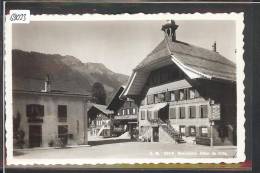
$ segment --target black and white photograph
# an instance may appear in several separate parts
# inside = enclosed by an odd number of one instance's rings
[[[243,14],[215,14],[151,15],[143,15],[95,16],[54,16],[32,16],[30,22],[25,24],[17,23],[9,24],[6,30],[10,37],[7,41],[6,74],[7,132],[7,163],[28,165],[37,164],[53,164],[144,163],[237,163],[245,160],[244,149],[245,132],[244,128],[243,57]]]

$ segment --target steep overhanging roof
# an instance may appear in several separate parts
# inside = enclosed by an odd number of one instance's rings
[[[111,101],[110,102],[107,107],[108,110],[117,110],[121,105],[121,103],[122,105],[125,101],[126,100],[120,97],[125,88],[125,86],[121,86],[118,90],[114,95]]]
[[[174,64],[180,69],[191,79],[196,79],[219,80],[232,82],[236,82],[236,68],[235,64],[216,52],[212,51],[182,42],[176,40],[172,42],[166,34],[164,39],[144,60],[134,69],[132,74],[125,89],[120,96],[121,97],[134,95],[138,95],[142,90],[145,83],[148,78],[151,71],[170,64]]]
[[[89,108],[90,111],[93,107],[94,108],[98,110],[106,115],[109,115],[115,113],[113,111],[109,110],[108,110],[106,105],[95,104],[91,104],[93,105]]]
[[[203,78],[211,79],[212,77],[208,75],[202,73],[189,67],[185,65],[181,62],[175,57],[172,55],[170,56],[173,58],[171,58],[174,63],[187,75],[190,79]]]

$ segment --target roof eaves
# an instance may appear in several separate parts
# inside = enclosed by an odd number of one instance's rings
[[[95,104],[91,105],[105,114],[113,114],[113,111],[109,110],[108,110],[106,105]]]
[[[173,62],[187,75],[192,79],[199,78],[204,78],[211,79],[212,77],[212,76],[202,73],[189,67],[185,65],[176,58],[175,59],[174,55],[171,55],[172,59]]]
[[[117,97],[117,95],[119,100],[124,100],[122,98],[120,98],[121,94],[124,92],[124,90],[126,87],[122,85],[121,87],[117,90],[117,92],[113,95],[112,99],[108,105],[107,108],[109,108],[114,101],[114,99],[117,99],[115,97]],[[122,92],[119,94],[120,91]],[[122,90],[122,91],[121,90]],[[118,94],[119,94],[119,95]]]
[[[120,95],[119,98],[121,99],[125,96],[126,96],[129,91],[130,87],[132,84],[134,80],[137,73],[138,72],[134,71],[133,72],[130,78],[129,79],[128,84],[124,90]]]
[[[165,40],[164,38],[166,45],[167,49],[172,58],[172,60],[177,66],[182,69],[184,73],[188,75],[191,79],[200,78],[206,78],[210,79],[213,77],[202,73],[187,66],[186,66],[175,57],[174,56],[171,50],[170,49],[167,35],[165,33]]]
[[[31,94],[46,95],[52,95],[67,96],[71,96],[86,97],[91,97],[90,95],[77,93],[69,93],[65,92],[67,93],[61,92],[45,92],[39,91],[23,90],[13,90],[13,93],[22,94]]]

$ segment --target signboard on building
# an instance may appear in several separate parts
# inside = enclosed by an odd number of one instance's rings
[[[221,116],[221,111],[220,104],[213,104],[215,105],[211,105],[211,113],[210,120],[214,121],[215,120],[220,120]]]
[[[137,119],[137,115],[122,115],[120,116],[115,116],[114,119],[121,120],[126,120]]]

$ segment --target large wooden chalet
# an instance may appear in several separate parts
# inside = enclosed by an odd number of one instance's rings
[[[140,139],[145,141],[174,142],[186,142],[210,145],[236,145],[236,65],[224,57],[216,51],[216,45],[213,46],[213,50],[209,50],[176,40],[175,30],[179,27],[172,21],[162,26],[162,29],[165,34],[165,38],[159,44],[134,70],[126,87],[120,97],[128,97],[134,99],[139,108],[139,114],[138,118]]]
[[[112,124],[111,120],[114,113],[113,111],[108,110],[106,105],[94,104],[92,104],[87,113],[88,115],[89,120],[88,121],[89,124],[88,124],[90,132],[89,136],[96,136],[111,137],[111,130]]]
[[[107,107],[107,109],[108,109],[114,112],[113,123],[113,133],[117,136],[118,136],[128,131],[132,139],[136,135],[138,134],[136,132],[137,128],[137,123],[138,107],[135,103],[133,99],[127,98],[126,97],[120,98],[120,96],[122,93],[125,87],[121,86],[116,93],[111,101]]]

